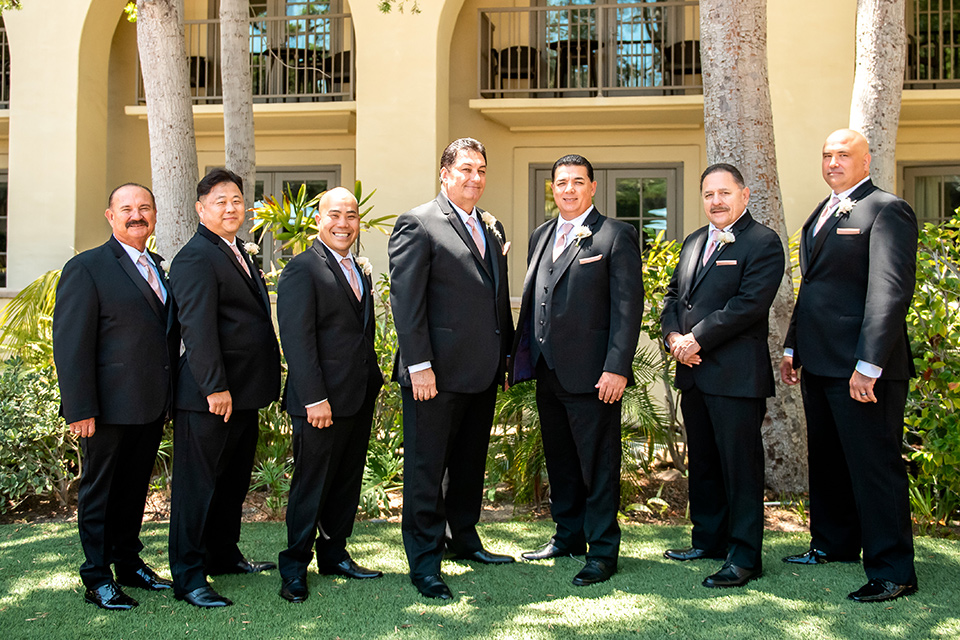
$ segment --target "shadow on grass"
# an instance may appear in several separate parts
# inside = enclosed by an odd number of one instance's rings
[[[213,586],[237,604],[231,608],[201,611],[173,599],[172,594],[129,589],[142,605],[132,612],[105,612],[83,603],[77,570],[82,558],[74,524],[10,525],[0,527],[0,626],[4,638],[165,638],[187,636],[210,638],[503,638],[565,639],[570,638],[813,638],[954,638],[960,636],[960,542],[918,538],[917,564],[921,590],[917,595],[882,605],[860,605],[845,598],[865,581],[860,565],[832,565],[799,568],[779,562],[781,557],[808,545],[803,534],[768,533],[765,542],[765,576],[742,589],[709,590],[699,584],[720,565],[714,561],[677,563],[662,558],[663,549],[688,544],[689,528],[625,524],[619,573],[606,583],[578,589],[569,582],[583,564],[573,557],[496,567],[456,561],[445,562],[442,570],[458,599],[443,606],[421,598],[408,580],[398,524],[357,523],[350,545],[352,556],[363,565],[384,570],[385,578],[371,581],[350,581],[317,575],[313,566],[309,574],[310,600],[294,606],[278,598],[280,579],[276,571],[250,576],[224,576],[213,579]],[[553,533],[549,522],[482,524],[480,533],[491,550],[513,554],[539,546]],[[285,529],[281,523],[244,524],[241,547],[250,559],[273,560],[285,544]],[[144,526],[145,560],[167,577],[167,524],[151,524]]]

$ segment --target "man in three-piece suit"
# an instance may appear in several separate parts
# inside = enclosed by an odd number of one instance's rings
[[[822,152],[822,173],[833,194],[818,205],[801,230],[800,263],[803,279],[788,331],[780,371],[785,384],[801,384],[808,431],[811,526],[811,546],[806,553],[784,558],[785,562],[810,565],[832,562],[857,562],[861,549],[868,583],[847,597],[857,601],[886,601],[917,591],[906,469],[901,454],[903,418],[909,380],[915,373],[904,319],[914,292],[918,230],[915,214],[905,201],[876,187],[869,178],[870,160],[868,141],[859,133],[845,128],[829,135]]]
[[[480,514],[485,464],[497,390],[505,378],[505,360],[514,334],[508,293],[506,248],[503,227],[493,216],[475,207],[485,188],[486,160],[484,145],[469,137],[453,141],[442,154],[440,172],[441,192],[437,198],[399,216],[389,242],[392,308],[400,347],[393,372],[401,387],[404,413],[404,496],[402,532],[413,584],[424,597],[450,599],[452,595],[439,572],[446,548],[448,556],[488,564],[513,563],[513,557],[486,552],[475,528]]]
[[[61,413],[73,433],[81,437],[83,469],[78,496],[78,527],[85,560],[80,569],[86,601],[107,609],[129,609],[139,604],[121,590],[120,585],[156,590],[170,588],[171,582],[160,577],[138,557],[143,546],[139,538],[146,496],[172,394],[172,374],[177,356],[177,339],[168,332],[171,300],[161,265],[162,257],[145,249],[157,221],[154,196],[146,187],[128,183],[112,191],[105,214],[114,232],[105,244],[77,255],[65,264],[58,284],[53,323],[53,346],[61,393]],[[110,568],[112,563],[116,569],[116,581]]]
[[[374,347],[375,321],[371,280],[350,250],[360,234],[360,216],[357,200],[348,190],[339,187],[324,193],[317,207],[318,236],[313,245],[286,264],[278,283],[277,310],[281,340],[289,367],[283,402],[293,421],[294,471],[286,515],[288,548],[280,554],[281,597],[291,602],[302,602],[308,598],[307,571],[316,541],[318,573],[358,579],[379,578],[383,573],[361,567],[352,560],[345,547],[356,515],[376,397],[383,382]]]
[[[688,437],[690,514],[693,525],[691,548],[666,550],[665,557],[681,561],[709,558],[726,560],[720,570],[702,581],[706,587],[739,587],[762,574],[764,462],[761,428],[766,409],[766,398],[774,395],[773,371],[767,342],[769,310],[785,272],[784,246],[775,232],[754,220],[747,209],[750,193],[738,169],[722,162],[708,167],[701,176],[702,205],[709,223],[686,238],[666,294],[661,319],[663,338],[676,362],[676,387],[681,390],[681,407]]]
[[[540,549],[522,554],[525,559],[534,560],[586,553],[586,565],[572,580],[578,587],[608,580],[616,571],[621,537],[617,519],[621,454],[621,399],[626,386],[634,383],[632,365],[638,341],[643,310],[643,291],[638,233],[633,226],[601,215],[591,202],[596,190],[592,165],[580,155],[566,155],[554,163],[551,188],[561,216],[538,227],[531,236],[516,341],[513,348],[512,383],[537,378],[536,396],[550,487],[551,511],[557,533]]]
[[[238,548],[242,505],[249,486],[258,435],[258,410],[279,397],[280,359],[265,282],[242,246],[238,247],[237,234],[245,215],[241,177],[224,169],[214,169],[198,183],[196,210],[201,221],[197,232],[172,261],[170,284],[178,310],[183,350],[177,380],[174,427],[174,460],[170,536],[170,558],[175,597],[200,607],[219,607],[233,604],[210,587],[204,574],[250,573],[276,568],[273,563],[247,561]]]

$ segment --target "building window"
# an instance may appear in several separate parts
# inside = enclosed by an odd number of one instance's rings
[[[906,10],[907,53],[905,89],[960,89],[960,0],[908,0]]]
[[[0,287],[7,287],[7,260],[8,256],[7,241],[7,202],[8,186],[6,173],[0,173]]]
[[[939,224],[955,216],[960,204],[960,164],[952,165],[905,167],[903,172],[904,180],[904,197],[912,206],[921,225],[926,222]]]
[[[598,184],[593,203],[602,214],[631,224],[639,231],[642,250],[663,230],[667,239],[679,238],[681,233],[681,199],[682,165],[594,167],[594,177]],[[531,167],[532,190],[535,200],[531,224],[535,227],[559,214],[552,194],[551,167],[537,166]]]

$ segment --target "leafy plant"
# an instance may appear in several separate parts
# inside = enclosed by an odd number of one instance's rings
[[[52,324],[56,292],[61,273],[59,269],[45,273],[22,289],[0,312],[0,345],[32,368],[53,367]]]

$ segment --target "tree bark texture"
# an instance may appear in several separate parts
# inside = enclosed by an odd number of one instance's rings
[[[891,192],[895,191],[895,151],[905,67],[906,41],[904,0],[857,0],[856,66],[849,127],[864,134],[869,143],[871,155],[871,178],[876,185]]]
[[[252,216],[249,210],[253,207],[255,192],[255,144],[249,42],[248,0],[221,0],[220,6],[221,46],[221,70],[222,80],[226,167],[243,178],[245,208],[249,211],[241,233],[247,237],[252,224]]]
[[[768,79],[766,43],[766,0],[700,0],[702,63],[704,92],[704,116],[708,163],[727,162],[737,167],[743,174],[750,191],[749,209],[754,218],[778,233],[786,251],[788,241],[778,178],[771,102]],[[805,491],[807,484],[806,432],[799,388],[778,383],[775,398],[769,398],[763,428],[767,486],[781,492]],[[794,300],[788,254],[787,267],[770,313],[770,333],[768,340],[775,371],[777,371]]]
[[[137,38],[147,106],[153,190],[157,201],[158,216],[156,232],[158,250],[169,261],[194,233],[197,223],[195,208],[198,167],[194,126],[186,57],[182,7],[182,0],[138,0]]]

